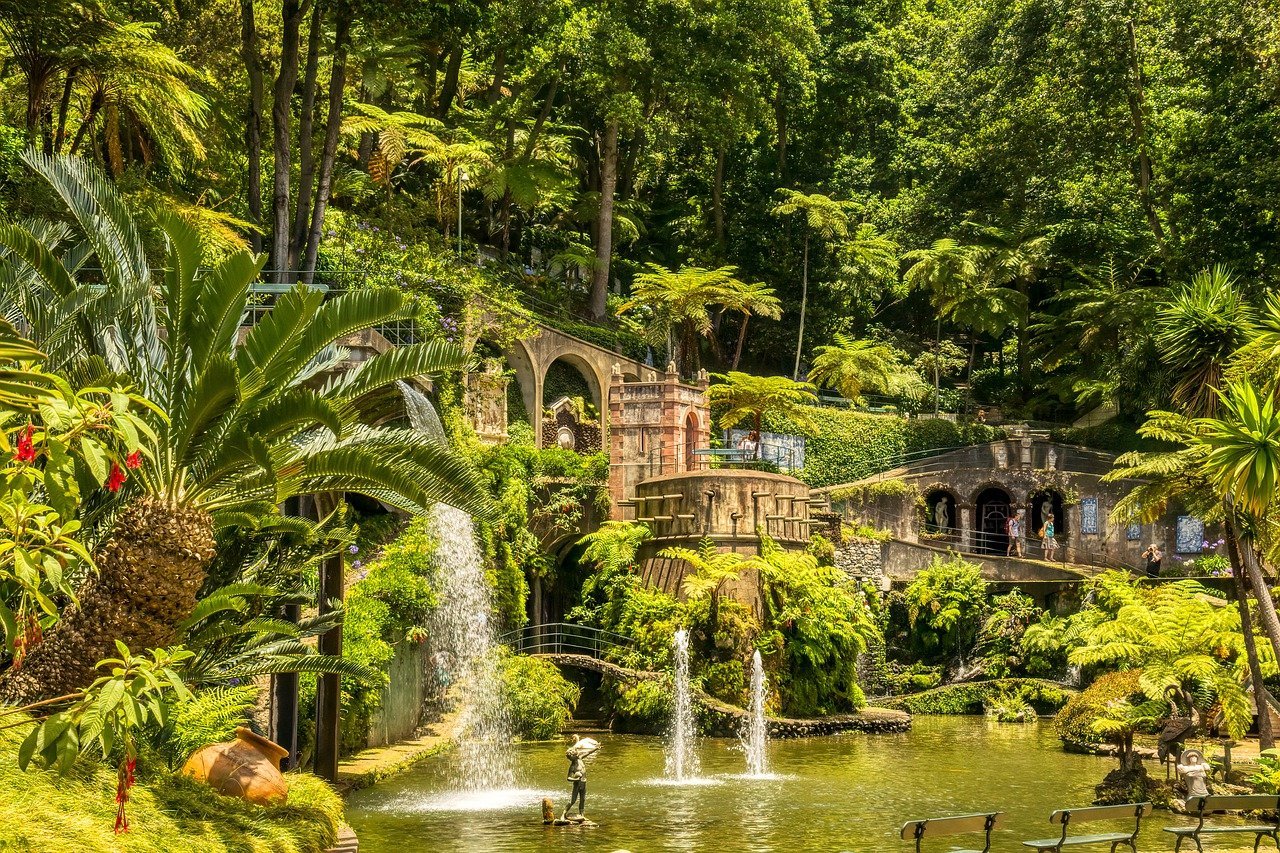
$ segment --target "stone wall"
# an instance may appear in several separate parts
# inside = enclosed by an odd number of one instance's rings
[[[835,547],[834,564],[853,578],[878,578],[884,575],[883,543],[869,539],[856,539],[850,539]]]
[[[379,747],[414,737],[421,723],[422,710],[427,694],[427,645],[423,643],[402,643],[397,646],[388,671],[390,683],[382,692],[382,704],[372,719],[368,741],[368,747]]]

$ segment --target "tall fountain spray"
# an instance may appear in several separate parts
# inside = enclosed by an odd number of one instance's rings
[[[470,792],[514,788],[516,781],[511,755],[512,727],[498,668],[497,639],[490,592],[484,576],[482,557],[476,543],[472,519],[466,512],[439,503],[432,509],[431,528],[439,544],[437,553],[441,569],[441,593],[438,614],[446,646],[452,657],[450,669],[459,699],[457,726],[458,752],[453,763],[456,789]]]
[[[768,775],[767,754],[768,733],[764,710],[765,700],[765,676],[761,654],[758,649],[753,655],[751,681],[751,697],[749,711],[741,736],[746,760],[748,775],[759,777]]]
[[[675,781],[683,781],[699,777],[700,765],[697,749],[696,725],[689,679],[689,637],[687,629],[678,629],[674,637],[675,666],[674,671],[674,703],[670,731],[665,760],[665,777]]]

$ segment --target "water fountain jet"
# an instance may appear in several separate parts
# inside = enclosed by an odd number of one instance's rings
[[[665,775],[667,779],[680,782],[698,778],[700,770],[696,726],[689,676],[689,635],[687,629],[678,629],[674,636],[674,697],[671,726],[665,759]]]
[[[768,775],[767,759],[768,733],[764,710],[765,698],[765,675],[760,651],[756,650],[753,654],[751,680],[751,695],[749,711],[741,737],[747,765],[747,775],[754,777],[764,777]]]

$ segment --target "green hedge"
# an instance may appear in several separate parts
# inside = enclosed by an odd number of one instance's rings
[[[813,487],[851,482],[884,469],[885,460],[904,454],[990,442],[1003,435],[1001,431],[986,425],[956,423],[939,419],[906,419],[894,416],[875,415],[836,408],[806,407],[806,413],[817,429],[807,431],[784,417],[765,417],[764,426],[768,431],[806,436],[806,466],[797,476]]]
[[[1093,728],[1093,723],[1099,719],[1106,708],[1113,703],[1123,701],[1141,701],[1140,670],[1126,670],[1102,675],[1083,691],[1072,698],[1055,717],[1054,724],[1057,734],[1068,749],[1088,751],[1091,747],[1107,740]]]
[[[1026,701],[1040,714],[1053,713],[1065,705],[1072,696],[1070,692],[1052,683],[1034,679],[1010,678],[950,685],[914,694],[877,700],[877,706],[905,710],[913,714],[930,715],[983,715],[987,701],[997,696],[1016,696]]]

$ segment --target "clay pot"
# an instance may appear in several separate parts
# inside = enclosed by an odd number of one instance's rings
[[[246,728],[236,728],[236,740],[206,746],[193,753],[183,767],[182,773],[207,784],[222,794],[237,797],[259,805],[280,804],[287,799],[288,786],[279,768],[279,761],[289,753],[284,748]]]

